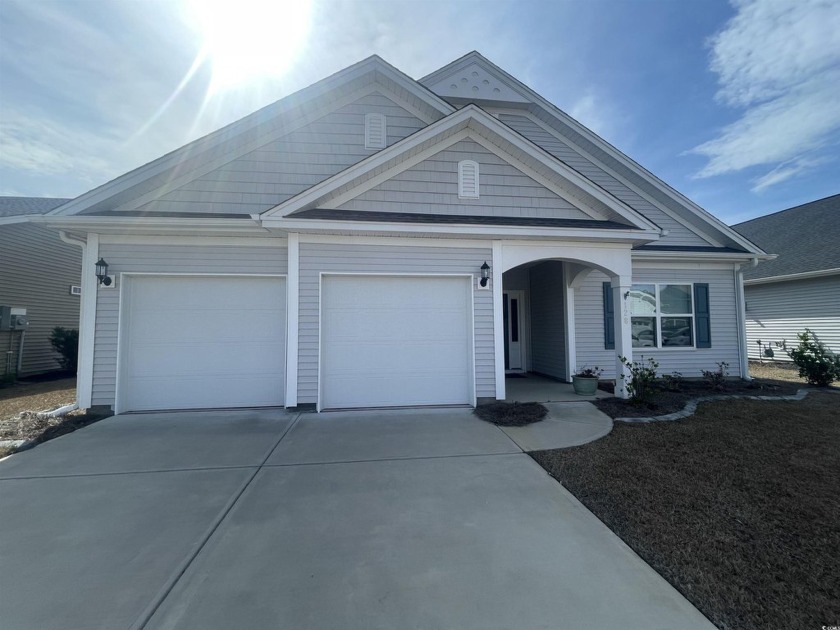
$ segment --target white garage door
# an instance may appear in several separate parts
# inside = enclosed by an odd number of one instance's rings
[[[120,354],[122,363],[118,388],[118,403],[120,411],[225,407],[282,406],[284,402],[286,292],[284,279],[267,277],[137,276],[127,278],[124,287]]]
[[[473,397],[471,347],[471,285],[468,278],[434,277],[325,276],[322,285],[322,323],[321,408],[340,408],[454,404],[471,404]]]

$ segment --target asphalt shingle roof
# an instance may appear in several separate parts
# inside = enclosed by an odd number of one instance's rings
[[[0,217],[22,216],[26,215],[45,214],[50,211],[69,201],[71,199],[59,198],[27,197],[0,196]]]
[[[840,268],[840,194],[832,196],[731,226],[737,231],[770,254],[779,254],[777,259],[760,263],[756,268],[744,270],[744,278],[748,280]]]

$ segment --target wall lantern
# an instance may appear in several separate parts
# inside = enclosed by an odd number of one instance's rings
[[[481,268],[481,274],[480,287],[486,287],[488,283],[490,267],[485,260]]]
[[[100,258],[95,265],[96,272],[95,272],[100,284],[106,286],[110,286],[113,280],[107,275],[108,271],[108,263],[102,258]]]

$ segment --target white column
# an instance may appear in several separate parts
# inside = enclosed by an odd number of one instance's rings
[[[296,407],[298,392],[298,360],[299,306],[299,235],[295,233],[289,233],[287,243],[288,252],[286,317],[287,321],[286,340],[286,368],[285,407]]]
[[[616,378],[615,395],[620,398],[628,398],[626,383],[630,376],[629,370],[622,362],[620,357],[624,357],[629,361],[633,360],[631,315],[627,296],[632,287],[632,278],[628,276],[612,276],[611,281],[613,295],[614,329],[616,360]]]
[[[99,257],[99,234],[88,234],[86,244],[83,249],[81,279],[81,295],[78,356],[77,375],[77,405],[83,409],[90,408],[92,401],[92,391],[94,356],[95,330],[98,284],[98,280],[95,275],[95,265]]]
[[[495,382],[496,400],[504,400],[506,396],[505,385],[504,346],[503,305],[503,259],[501,241],[493,241],[492,250],[491,283],[493,298],[494,326]]]

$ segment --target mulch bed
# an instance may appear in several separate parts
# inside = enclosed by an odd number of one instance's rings
[[[840,541],[840,394],[813,390],[803,401],[764,401],[742,400],[702,403],[693,417],[676,422],[645,424],[618,424],[607,437],[581,447],[532,453],[532,457],[721,629],[814,628],[840,623],[840,572],[837,565]]]
[[[754,395],[793,395],[806,384],[788,381],[769,379],[755,379],[751,381],[734,379],[727,382],[723,390],[713,390],[706,381],[695,380],[683,382],[679,392],[669,391],[662,386],[657,385],[653,399],[649,404],[639,405],[623,399],[609,398],[596,399],[593,403],[602,411],[613,418],[628,417],[640,417],[664,415],[682,410],[689,401],[700,397],[725,394]],[[602,390],[607,388],[599,385]]]
[[[539,403],[515,403],[498,402],[477,406],[474,412],[481,419],[499,426],[523,426],[541,421],[548,414],[548,409]]]

